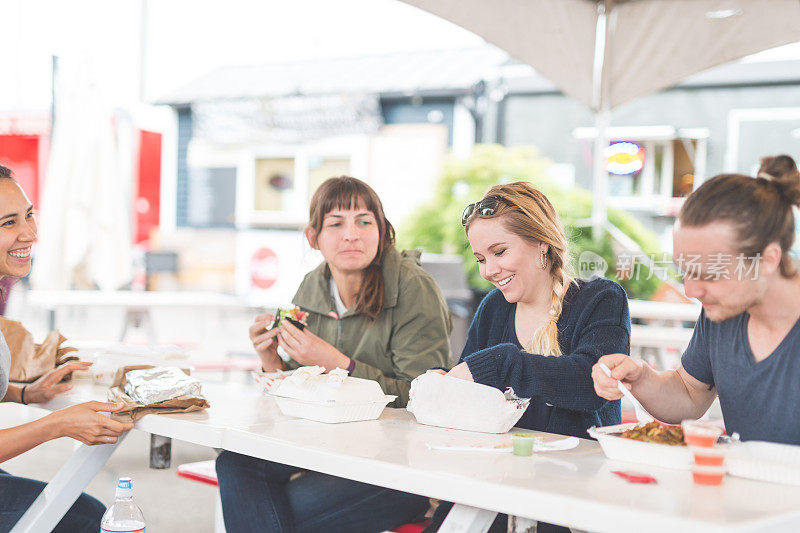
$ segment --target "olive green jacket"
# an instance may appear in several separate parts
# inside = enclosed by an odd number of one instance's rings
[[[356,361],[352,376],[377,381],[385,393],[399,396],[393,406],[401,407],[407,404],[411,380],[432,367],[447,366],[449,358],[449,337],[452,327],[451,318],[444,296],[435,281],[420,267],[419,251],[405,251],[401,254],[394,247],[385,256],[383,270],[385,295],[383,309],[373,323],[365,315],[348,310],[342,317],[336,319],[335,306],[331,297],[328,267],[325,262],[305,276],[293,299],[293,303],[309,313],[307,320],[309,330]],[[288,366],[293,369],[300,365],[291,359]]]

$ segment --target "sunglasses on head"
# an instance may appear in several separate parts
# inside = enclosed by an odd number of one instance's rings
[[[493,216],[500,204],[500,198],[496,196],[489,196],[479,201],[468,205],[463,209],[461,220],[462,226],[466,226],[467,221],[472,214],[476,212],[480,215],[485,216]]]

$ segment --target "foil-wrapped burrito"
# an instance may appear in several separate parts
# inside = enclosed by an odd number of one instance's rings
[[[144,405],[149,405],[181,397],[188,396],[202,398],[200,381],[191,377],[176,367],[158,367],[128,371],[125,376],[126,382],[124,388],[125,393],[138,403]]]

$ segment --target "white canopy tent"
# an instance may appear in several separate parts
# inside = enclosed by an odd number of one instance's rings
[[[606,175],[601,154],[609,142],[606,133],[611,109],[633,99],[673,85],[686,76],[763,50],[800,40],[800,0],[491,0],[401,0],[439,16],[467,29],[508,52],[512,57],[531,66],[548,78],[566,94],[589,106],[595,114],[597,133],[595,140],[593,177],[594,199],[592,222],[597,229],[606,221]]]
[[[113,290],[132,281],[132,256],[130,219],[131,189],[130,161],[124,161],[131,141],[125,135],[126,129],[120,124],[122,117],[103,104],[102,94],[88,61],[76,60],[60,63],[56,80],[56,110],[46,182],[41,207],[42,216],[39,228],[39,239],[32,274],[32,283],[35,289],[59,290],[90,287],[105,290]]]

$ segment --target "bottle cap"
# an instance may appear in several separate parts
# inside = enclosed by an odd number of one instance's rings
[[[123,497],[128,498],[132,497],[132,481],[130,477],[121,477],[119,479],[116,491],[116,498]]]

